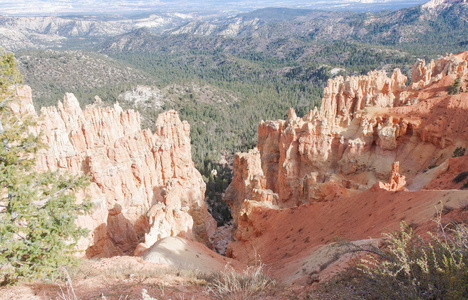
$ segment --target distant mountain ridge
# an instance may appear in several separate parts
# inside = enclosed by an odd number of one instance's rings
[[[310,36],[317,40],[333,40],[348,37],[364,42],[381,41],[387,41],[392,38],[405,40],[417,38],[421,33],[430,32],[438,23],[449,22],[448,26],[456,24],[466,26],[463,16],[467,15],[467,9],[466,0],[434,0],[422,5],[398,10],[375,13],[360,13],[269,8],[257,10],[247,14],[240,14],[230,18],[219,20],[208,20],[204,22],[196,21],[190,22],[170,32],[172,34],[218,35],[225,36],[264,36],[268,37],[293,35]],[[438,7],[437,13],[427,11]]]
[[[99,16],[99,17],[80,16],[66,17],[0,17],[0,44],[8,50],[59,48],[84,48],[94,47],[108,38],[113,38],[120,35],[124,36],[130,32],[145,27],[158,35],[175,35],[188,34],[198,36],[211,36],[275,39],[291,37],[313,41],[353,40],[358,42],[396,45],[415,42],[421,39],[431,39],[436,34],[443,33],[447,39],[459,39],[460,43],[468,42],[466,17],[468,8],[465,0],[431,0],[425,4],[400,10],[375,13],[357,13],[341,11],[326,11],[284,8],[265,8],[235,15],[231,17],[196,16],[189,14],[171,13],[144,15],[132,18]]]
[[[268,8],[234,16],[229,18],[190,21],[177,28],[166,30],[164,37],[152,36],[149,30],[144,38],[136,32],[127,33],[109,39],[101,48],[101,52],[118,52],[127,51],[150,52],[158,51],[164,45],[170,48],[173,43],[177,43],[179,49],[191,48],[193,44],[204,49],[206,44],[221,50],[227,48],[238,51],[236,47],[258,51],[265,51],[265,44],[274,45],[274,49],[283,46],[301,51],[315,43],[346,40],[362,43],[401,47],[433,53],[443,53],[447,51],[463,51],[468,41],[468,5],[463,0],[445,2],[433,1],[415,7],[393,11],[374,13],[360,13]],[[182,35],[188,43],[180,41]],[[219,39],[223,37],[231,40]]]
[[[266,22],[274,22],[290,20],[300,16],[304,16],[314,11],[315,10],[309,9],[299,9],[285,8],[267,7],[269,8],[258,9],[251,12],[237,15],[239,17],[256,18],[260,18]]]
[[[264,37],[269,38],[303,34],[316,27],[320,27],[327,26],[331,23],[337,24],[345,17],[356,14],[351,12],[341,12],[310,10],[300,10],[285,8],[265,8],[245,14],[241,14],[228,18],[216,19],[201,21],[193,21],[173,30],[169,30],[168,33],[173,34],[190,34],[210,36],[216,35],[230,37],[246,37],[250,36],[255,37]]]
[[[192,16],[188,15],[173,13],[165,14],[153,14],[132,19],[128,18],[107,16],[92,17],[86,16],[54,17],[14,17],[0,16],[0,45],[10,51],[16,51],[24,49],[37,49],[71,47],[76,47],[76,43],[80,44],[91,45],[106,38],[129,32],[143,27],[150,28],[155,32],[160,33],[169,28],[174,28],[192,19]]]

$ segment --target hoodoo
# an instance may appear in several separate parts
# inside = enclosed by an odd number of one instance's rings
[[[456,154],[468,146],[468,95],[465,91],[468,77],[468,52],[446,56],[430,63],[420,60],[414,65],[411,85],[405,86],[407,78],[396,69],[389,78],[383,71],[375,71],[360,77],[338,77],[328,81],[320,111],[315,109],[301,118],[290,108],[287,120],[261,121],[258,127],[258,141],[255,149],[234,155],[234,179],[225,193],[224,199],[230,205],[234,222],[234,233],[226,254],[247,264],[253,263],[260,258],[271,270],[273,276],[286,281],[308,282],[318,274],[329,274],[335,265],[343,262],[327,255],[337,237],[363,243],[369,238],[379,238],[382,232],[397,229],[402,220],[412,224],[426,224],[434,215],[434,207],[439,203],[454,209],[468,205],[465,188],[468,183],[452,179],[467,166],[467,157]],[[209,247],[213,246],[216,223],[208,212],[204,200],[205,184],[192,161],[188,122],[181,122],[176,111],[168,111],[158,116],[154,131],[140,129],[140,115],[133,111],[125,111],[117,104],[112,107],[103,107],[98,101],[82,110],[73,94],[67,94],[57,107],[42,108],[36,131],[42,130],[44,141],[50,146],[37,157],[37,169],[68,170],[76,174],[89,174],[92,183],[87,192],[94,204],[92,215],[79,217],[79,224],[91,230],[90,238],[82,240],[79,246],[89,257],[104,257],[126,254],[141,254],[162,238],[176,236],[200,241]],[[29,87],[17,89],[23,103],[12,108],[17,112],[35,114]],[[461,94],[449,95],[448,90],[458,77],[462,85]],[[447,191],[434,190],[446,186]]]
[[[441,195],[439,191],[431,191],[431,183],[449,169],[448,164],[461,165],[465,157],[449,160],[457,149],[468,147],[468,94],[448,95],[447,89],[459,75],[464,83],[468,77],[468,52],[455,55],[449,55],[427,64],[420,59],[414,66],[411,85],[405,86],[407,79],[398,69],[389,77],[382,71],[374,71],[365,76],[330,79],[325,89],[321,109],[311,111],[302,118],[297,117],[293,109],[289,111],[287,120],[260,122],[258,129],[258,140],[256,149],[234,156],[234,178],[225,195],[225,199],[232,208],[235,226],[234,239],[228,246],[228,255],[247,263],[253,262],[257,256],[270,266],[277,277],[305,280],[310,272],[317,273],[316,265],[301,269],[301,264],[318,259],[320,247],[332,243],[335,236],[353,240],[376,238],[385,230],[397,229],[402,219],[418,224],[429,221],[434,214],[434,206],[441,201],[449,201],[454,208],[467,204],[466,192],[453,190]]]
[[[42,108],[38,124],[48,148],[38,156],[38,169],[66,170],[76,174],[89,174],[91,181],[91,185],[87,192],[93,203],[94,207],[91,215],[80,217],[79,224],[91,231],[89,238],[81,241],[80,250],[85,250],[88,257],[105,257],[124,254],[132,254],[138,246],[137,252],[141,253],[163,237],[178,236],[203,242],[207,246],[211,248],[216,227],[216,223],[207,210],[204,200],[205,184],[200,174],[195,168],[191,156],[191,148],[189,135],[190,127],[188,123],[180,121],[177,112],[169,111],[160,115],[156,121],[154,134],[149,130],[141,130],[139,114],[131,110],[125,111],[117,104],[112,107],[102,107],[97,103],[82,110],[74,94],[66,94],[63,102],[59,102],[57,107]],[[17,88],[23,103],[15,109],[19,112],[28,112],[35,115],[29,87]]]

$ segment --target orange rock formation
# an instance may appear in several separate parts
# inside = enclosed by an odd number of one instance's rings
[[[456,148],[468,148],[468,93],[448,96],[447,89],[459,75],[465,88],[468,77],[468,52],[455,55],[449,55],[428,63],[419,60],[414,66],[411,85],[405,86],[406,77],[396,69],[389,78],[383,71],[370,72],[367,76],[338,78],[328,81],[320,111],[315,109],[300,119],[291,108],[287,120],[263,121],[259,124],[257,147],[247,153],[237,153],[234,160],[234,179],[224,195],[232,210],[234,234],[226,254],[245,263],[253,263],[259,258],[269,267],[275,277],[291,282],[310,283],[336,262],[328,254],[336,236],[355,241],[379,237],[382,232],[398,228],[401,220],[417,225],[426,223],[434,214],[434,206],[442,201],[446,208],[454,209],[468,206],[468,174],[466,157],[451,158]],[[50,148],[38,158],[38,168],[68,170],[77,174],[89,174],[93,180],[89,191],[95,206],[92,216],[80,217],[79,223],[92,230],[91,239],[83,240],[81,246],[89,256],[108,256],[135,252],[140,255],[162,237],[177,236],[201,241],[211,247],[216,224],[207,211],[203,201],[205,186],[191,159],[188,123],[179,120],[176,112],[170,111],[159,116],[154,133],[140,129],[139,115],[132,111],[124,111],[116,104],[112,109],[91,105],[82,111],[73,95],[67,94],[58,107],[42,109],[39,125]],[[18,89],[24,104],[13,108],[17,111],[34,113],[29,89]],[[437,191],[441,188],[462,190]]]
[[[389,191],[398,191],[403,190],[405,189],[406,181],[405,176],[401,176],[399,172],[399,162],[394,162],[392,165],[392,169],[390,177],[389,182],[385,184],[381,182],[374,184],[373,189],[374,190],[383,189]]]
[[[227,254],[246,263],[252,263],[258,255],[280,277],[291,276],[304,279],[308,274],[296,275],[302,272],[300,263],[307,265],[314,253],[338,235],[350,239],[364,239],[370,236],[377,237],[384,230],[397,229],[399,221],[406,218],[415,223],[426,222],[434,213],[434,205],[447,195],[430,191],[420,192],[416,191],[431,187],[437,174],[443,174],[444,162],[451,157],[456,147],[468,147],[468,93],[450,96],[446,89],[460,75],[464,84],[468,77],[468,52],[449,55],[427,64],[420,59],[413,67],[412,82],[409,86],[405,85],[407,79],[398,69],[389,77],[382,71],[371,72],[366,76],[330,79],[325,90],[321,110],[314,109],[301,119],[290,109],[287,120],[263,121],[259,124],[257,148],[248,153],[236,154],[234,165],[234,178],[225,195],[225,199],[231,206],[234,219],[234,238],[228,247]],[[468,204],[466,191],[454,191],[448,199],[457,207]],[[310,272],[321,272],[311,267]],[[405,192],[405,184],[411,190]],[[374,185],[382,187],[370,189]]]
[[[137,246],[140,253],[151,246],[159,239],[170,236],[179,236],[200,241],[211,247],[217,224],[207,211],[204,201],[205,185],[200,174],[195,168],[191,158],[191,148],[189,136],[190,127],[188,123],[180,121],[177,112],[171,111],[159,115],[156,122],[154,134],[147,130],[141,130],[139,114],[133,111],[123,111],[117,103],[112,107],[101,107],[97,104],[87,106],[85,110],[81,109],[77,100],[73,94],[66,94],[63,103],[59,102],[57,107],[42,108],[38,124],[43,133],[48,150],[40,154],[37,165],[39,169],[66,170],[76,174],[89,174],[92,183],[88,192],[94,205],[93,215],[80,217],[79,224],[91,230],[90,238],[81,241],[80,249],[85,250],[88,257],[131,254]],[[32,104],[30,88],[24,87],[17,90],[23,100],[22,105],[16,109],[35,114]]]

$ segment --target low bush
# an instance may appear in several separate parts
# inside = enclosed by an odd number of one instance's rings
[[[468,228],[464,225],[458,225],[442,226],[439,220],[440,233],[436,234],[429,233],[428,241],[413,233],[412,229],[403,222],[400,231],[386,234],[386,245],[385,250],[374,248],[367,251],[371,254],[325,285],[324,290],[328,297],[346,299],[468,299]]]
[[[451,156],[456,157],[460,157],[465,155],[466,149],[466,148],[461,147],[457,147],[454,151],[453,155]]]
[[[468,176],[468,171],[466,171],[459,173],[453,180],[453,182],[458,183],[459,183],[465,180]]]

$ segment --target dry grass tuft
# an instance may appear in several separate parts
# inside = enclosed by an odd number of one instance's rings
[[[98,262],[90,260],[84,260],[79,267],[70,270],[71,277],[76,279],[89,278],[101,276],[114,281],[131,279],[137,282],[141,282],[147,279],[162,279],[171,276],[179,277],[187,279],[195,284],[204,285],[206,284],[207,279],[211,278],[211,275],[195,269],[186,269],[174,266],[157,265],[157,264],[150,265],[133,261],[126,262],[122,264],[109,263],[105,263],[101,266]]]
[[[232,267],[227,267],[226,270],[217,274],[211,283],[207,286],[206,293],[216,299],[236,300],[253,299],[261,299],[265,292],[271,288],[277,283],[266,275],[265,275],[263,263],[258,265],[249,267],[242,272],[236,272]]]
[[[78,300],[78,298],[76,295],[71,278],[67,270],[65,269],[63,270],[65,277],[66,275],[66,281],[65,288],[63,288],[60,286],[59,285],[60,291],[60,293],[58,293],[58,299],[63,300]]]

